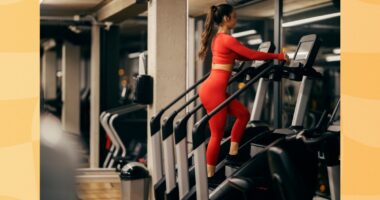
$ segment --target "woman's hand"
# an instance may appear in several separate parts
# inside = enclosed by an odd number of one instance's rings
[[[286,65],[289,65],[290,64],[290,60],[289,56],[285,53]]]
[[[282,52],[284,60],[282,60],[286,62],[286,65],[289,65],[290,63],[290,59],[288,55],[286,54],[286,50],[284,49],[283,48]]]

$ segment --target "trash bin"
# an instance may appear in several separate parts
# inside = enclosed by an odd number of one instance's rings
[[[135,162],[131,162],[127,164],[121,169],[120,175],[121,183],[122,200],[148,200],[150,177],[149,173],[147,169],[142,163]]]

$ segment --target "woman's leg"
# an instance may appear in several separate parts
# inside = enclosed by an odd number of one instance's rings
[[[208,177],[212,177],[214,175],[215,171],[215,167],[217,163],[219,155],[220,148],[220,144],[224,134],[224,128],[226,123],[227,113],[227,108],[225,108],[220,111],[209,120],[211,135],[208,145],[206,155],[208,173]]]
[[[236,155],[238,154],[239,144],[243,134],[244,134],[245,129],[250,117],[250,114],[243,104],[242,104],[236,99],[235,99],[231,101],[231,102],[228,106],[228,113],[236,117],[236,120],[233,126],[231,133],[231,142],[229,154],[232,155]]]
[[[224,134],[224,130],[228,111],[227,108],[224,108],[215,115],[209,120],[211,135],[207,148],[206,157],[207,163],[208,177],[212,177],[215,173],[215,167],[217,163],[219,155],[220,148],[220,144]],[[214,75],[209,77],[200,87],[199,92],[200,99],[208,114],[222,102],[226,99],[225,86],[222,84],[217,84],[225,77],[221,77],[217,74],[220,72],[216,71]],[[228,81],[228,77],[226,76],[226,77]],[[229,76],[229,73],[226,74]]]

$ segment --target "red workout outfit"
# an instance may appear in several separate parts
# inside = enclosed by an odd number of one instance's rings
[[[233,126],[231,133],[231,141],[239,143],[249,120],[250,114],[243,104],[242,104],[236,99],[234,99],[225,107],[212,117],[209,121],[211,136],[207,149],[206,158],[209,165],[216,166],[220,148],[220,144],[224,134],[224,130],[228,113],[237,118]],[[255,51],[248,48],[243,45],[237,40],[228,34],[218,33],[214,38],[211,47],[213,57],[212,58],[212,64],[234,64],[235,59],[242,60],[269,60],[273,59],[284,60],[285,58],[284,54],[262,53],[264,52]],[[208,114],[209,113],[227,98],[229,94],[225,93],[231,73],[232,72],[220,69],[212,69],[209,76],[200,87],[199,92],[200,99]]]

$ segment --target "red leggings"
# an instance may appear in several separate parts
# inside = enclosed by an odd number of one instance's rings
[[[224,130],[227,118],[227,114],[233,115],[237,118],[233,126],[231,133],[231,142],[235,142],[239,143],[244,132],[246,126],[249,120],[250,115],[248,110],[236,99],[234,99],[225,107],[216,114],[209,120],[209,124],[211,132],[211,137],[208,145],[206,154],[207,164],[214,166],[217,164],[220,148],[220,144],[224,134]],[[207,79],[200,87],[199,92],[200,99],[208,114],[210,112],[226,99],[229,96],[226,92],[226,90],[231,73],[224,70],[212,69],[210,76]]]

